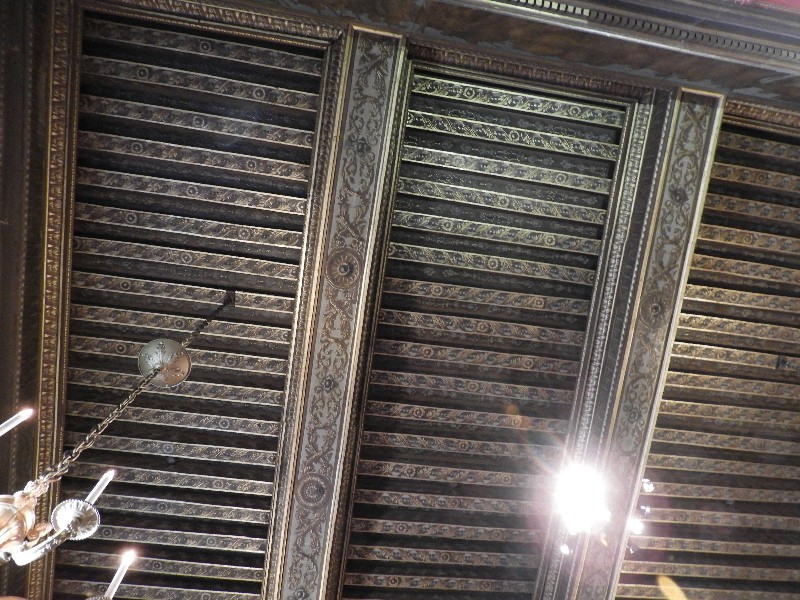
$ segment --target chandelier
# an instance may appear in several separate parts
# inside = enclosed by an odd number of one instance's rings
[[[228,291],[223,302],[184,339],[179,342],[164,338],[155,339],[143,346],[138,357],[138,366],[142,377],[137,386],[56,465],[47,468],[21,490],[11,495],[0,495],[0,565],[11,562],[21,566],[26,565],[50,552],[65,541],[86,539],[96,532],[100,524],[100,515],[94,504],[115,475],[114,469],[105,472],[85,499],[72,498],[62,501],[53,509],[49,521],[36,522],[35,510],[38,499],[46,493],[51,486],[62,478],[85,451],[92,447],[108,426],[118,418],[150,384],[158,387],[172,387],[182,383],[188,376],[192,365],[186,349],[195,339],[226,307],[235,305],[235,291]],[[135,559],[135,554],[127,552],[123,555],[119,568],[104,595],[94,597],[89,600],[107,600],[113,598],[128,568]],[[25,409],[0,425],[0,437],[33,415],[33,409]]]
[[[605,545],[606,535],[605,528],[611,518],[611,512],[608,506],[606,485],[599,473],[586,465],[572,464],[565,467],[558,475],[553,497],[555,513],[559,516],[570,538],[583,534],[597,533]],[[645,517],[650,514],[650,506],[643,505],[629,517],[626,526],[628,536],[639,536],[645,533],[645,524],[641,517]],[[648,479],[641,479],[641,490],[648,494],[654,492],[656,486]],[[566,541],[558,548],[563,555],[571,555],[574,547]],[[633,554],[636,548],[628,540],[627,552]]]

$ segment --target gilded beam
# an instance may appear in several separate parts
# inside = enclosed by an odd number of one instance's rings
[[[383,201],[392,134],[396,122],[395,109],[402,82],[404,47],[402,38],[355,29],[350,40],[343,82],[338,142],[324,230],[328,233],[321,242],[322,263],[317,293],[316,318],[308,334],[311,340],[304,396],[305,409],[299,422],[293,471],[284,474],[294,491],[286,497],[288,518],[284,538],[273,541],[281,546],[277,570],[269,574],[274,583],[265,593],[273,600],[315,600],[325,597],[331,586],[336,586],[335,574],[339,567],[331,559],[337,517],[348,508],[339,506],[340,495],[348,488],[347,445],[359,381],[359,358],[363,350],[364,319],[370,313],[368,289],[374,277],[373,257],[380,242],[381,215],[387,214]]]
[[[655,423],[656,409],[666,375],[670,345],[678,322],[679,310],[703,199],[707,187],[713,148],[722,108],[721,97],[685,90],[680,92],[674,107],[672,126],[664,159],[663,184],[652,213],[651,236],[642,256],[642,277],[628,340],[628,359],[621,367],[616,410],[599,463],[604,472],[609,492],[609,506],[613,507],[611,520],[603,537],[593,535],[586,543],[583,564],[578,576],[571,584],[569,597],[581,600],[596,600],[613,597],[616,575],[625,548],[627,521],[638,495],[649,440]]]

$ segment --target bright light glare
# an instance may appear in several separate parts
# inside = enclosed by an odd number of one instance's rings
[[[125,566],[130,566],[136,560],[137,556],[136,552],[133,550],[128,550],[122,554],[121,559],[121,563],[127,565]]]
[[[632,517],[628,520],[628,527],[631,534],[636,535],[642,535],[644,532],[644,523],[642,520]]]
[[[596,525],[609,521],[610,513],[607,507],[605,485],[598,474],[588,467],[581,465],[571,465],[560,474],[557,480],[554,500],[557,513],[561,516],[569,534],[575,534],[592,530]]]

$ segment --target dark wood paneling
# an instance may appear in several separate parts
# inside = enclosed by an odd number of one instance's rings
[[[387,258],[357,470],[357,480],[343,598],[412,598],[424,594],[439,598],[476,598],[489,593],[512,599],[528,597],[534,592],[550,508],[551,475],[561,462],[576,385],[612,179],[617,167],[625,108],[420,70],[413,74]]]
[[[748,598],[796,599],[800,564],[800,515],[797,511],[800,437],[800,405],[796,399],[800,377],[800,319],[797,313],[800,230],[797,224],[797,174],[800,169],[800,139],[753,125],[749,127],[726,123],[722,130],[671,358],[669,371],[648,456],[646,476],[654,482],[654,492],[640,494],[638,505],[652,507],[644,516],[645,535],[628,537],[634,551],[622,565],[616,598],[660,598],[656,575],[667,575],[692,599]]]
[[[160,336],[181,339],[201,323],[231,287],[238,290],[236,304],[209,325],[190,349],[193,366],[189,381],[175,388],[147,389],[62,481],[62,496],[81,495],[108,465],[119,474],[99,503],[104,524],[91,540],[66,546],[57,554],[55,596],[66,599],[99,592],[115,567],[114,553],[122,546],[136,546],[142,557],[119,592],[127,598],[259,598],[264,578],[263,566],[266,549],[302,258],[316,115],[323,63],[322,53],[285,45],[129,20],[88,15],[84,28],[77,161],[65,445],[69,447],[138,382],[136,357],[143,343]]]

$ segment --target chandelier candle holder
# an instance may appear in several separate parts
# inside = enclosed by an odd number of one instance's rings
[[[128,569],[137,558],[135,552],[130,550],[123,554],[119,567],[105,593],[101,596],[94,596],[87,599],[88,600],[113,600],[114,597]]]
[[[18,565],[25,565],[43,556],[65,541],[86,539],[96,532],[100,523],[100,516],[94,504],[115,475],[113,470],[106,473],[97,483],[85,500],[69,499],[61,502],[54,509],[48,522],[36,523],[35,510],[37,500],[47,492],[51,485],[59,481],[86,450],[92,447],[99,437],[142,392],[149,383],[159,387],[171,387],[185,381],[192,366],[186,349],[194,340],[227,306],[235,304],[235,292],[228,291],[223,302],[181,342],[163,338],[151,341],[142,348],[139,355],[138,366],[143,377],[133,391],[98,424],[56,465],[48,468],[34,480],[28,482],[22,490],[12,495],[0,495],[0,565],[12,560]],[[32,411],[28,408],[0,425],[0,436],[29,417]],[[105,597],[110,599],[117,590],[110,587]]]
[[[1,424],[0,425],[0,437],[15,427],[29,418],[34,413],[33,409],[28,408],[22,410],[14,416]]]

